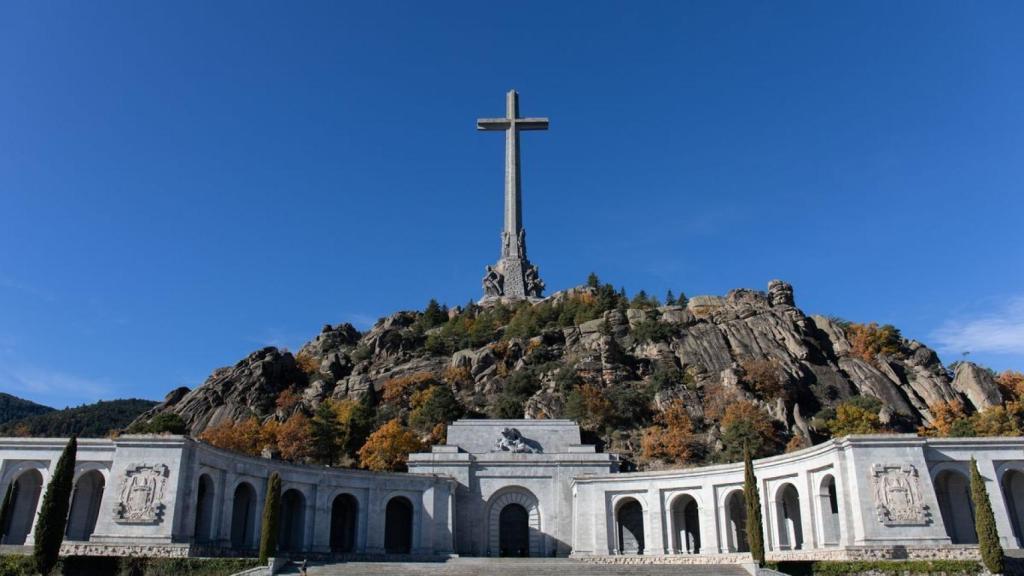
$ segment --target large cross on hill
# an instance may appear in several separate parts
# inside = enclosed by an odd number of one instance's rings
[[[505,200],[501,258],[495,267],[488,266],[484,282],[485,297],[540,297],[544,287],[536,267],[527,260],[525,242],[525,230],[522,224],[522,214],[519,131],[528,130],[546,130],[550,124],[547,118],[519,118],[518,93],[511,89],[506,96],[506,117],[477,119],[477,129],[483,131],[504,131],[506,138],[505,163]]]

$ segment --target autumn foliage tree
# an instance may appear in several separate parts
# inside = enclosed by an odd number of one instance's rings
[[[674,399],[666,404],[663,410],[655,416],[655,425],[647,428],[644,432],[641,442],[641,458],[648,461],[659,460],[667,463],[678,464],[689,462],[693,454],[694,430],[692,421],[686,409],[685,404],[681,399]]]
[[[878,413],[880,403],[875,407],[869,402],[846,401],[839,404],[835,411],[835,417],[827,421],[827,426],[833,437],[839,437],[856,434],[873,434],[883,432],[885,429],[880,420]]]
[[[874,322],[866,324],[851,323],[846,326],[846,334],[851,346],[851,352],[866,361],[873,363],[879,354],[894,356],[900,354],[902,337],[899,330],[893,326],[888,324],[881,326]]]
[[[767,413],[750,401],[740,400],[729,404],[725,409],[721,420],[723,449],[720,455],[724,461],[737,461],[741,459],[745,449],[750,451],[751,456],[765,456],[773,454],[776,450],[779,440],[773,424]]]
[[[366,442],[358,452],[361,467],[375,471],[405,471],[408,454],[425,449],[418,437],[397,419],[392,419],[370,435]]]
[[[768,400],[774,400],[785,395],[784,382],[778,361],[768,358],[749,358],[740,363],[742,371],[742,381],[759,397]]]
[[[304,413],[296,412],[280,425],[277,432],[277,447],[281,457],[287,460],[298,462],[304,461],[311,457],[313,453],[312,437],[310,420]]]
[[[199,435],[199,439],[216,447],[254,456],[259,454],[267,443],[276,443],[276,437],[268,439],[257,417],[252,417],[237,422],[233,421],[225,421],[208,428]]]

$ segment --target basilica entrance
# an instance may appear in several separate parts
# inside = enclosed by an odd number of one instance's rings
[[[513,557],[544,557],[546,550],[544,539],[541,529],[541,516],[536,497],[524,488],[516,487],[509,487],[492,496],[488,505],[488,546],[485,554],[490,556]]]
[[[522,557],[529,556],[529,527],[528,512],[522,505],[513,503],[507,505],[501,510],[499,518],[499,555],[505,557],[511,556]]]

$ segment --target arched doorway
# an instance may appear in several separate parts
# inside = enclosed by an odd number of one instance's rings
[[[279,548],[284,551],[291,552],[298,552],[303,550],[304,540],[304,534],[305,498],[301,491],[294,489],[289,489],[282,494],[281,503],[279,542]]]
[[[499,556],[507,556],[524,557],[529,556],[529,523],[528,512],[521,504],[511,503],[503,507],[499,515]]]
[[[236,487],[233,498],[231,532],[231,539],[232,547],[237,550],[245,550],[255,548],[256,522],[256,496],[255,489],[247,482],[242,482]]]
[[[977,544],[973,508],[969,490],[969,482],[967,476],[957,471],[947,470],[939,473],[935,481],[935,488],[943,521],[948,535],[954,544]]]
[[[617,540],[619,554],[642,554],[645,546],[644,537],[644,519],[642,505],[636,499],[627,498],[618,505],[616,514]]]
[[[0,543],[8,545],[23,545],[33,527],[43,482],[42,476],[38,470],[32,469],[21,474],[9,488],[9,504],[4,513],[3,533]]]
[[[1001,487],[1014,535],[1018,541],[1018,546],[1024,548],[1024,473],[1017,470],[1008,470],[1002,477]]]
[[[725,506],[727,518],[726,517],[727,529],[727,547],[730,552],[750,552],[746,531],[746,525],[747,521],[745,497],[741,490],[735,490],[727,496]]]
[[[73,541],[88,541],[94,530],[98,517],[105,484],[105,478],[99,470],[92,470],[82,474],[75,484],[73,492],[66,530],[66,539]]]
[[[803,542],[802,524],[800,510],[799,494],[796,487],[789,483],[785,483],[779,488],[776,498],[777,534],[779,550],[797,550],[802,548]]]
[[[822,542],[824,546],[838,546],[840,539],[840,527],[837,494],[835,480],[832,475],[825,475],[820,483],[818,497],[821,520]]]
[[[391,554],[410,554],[412,547],[413,507],[410,501],[401,495],[391,499],[387,504],[385,518],[385,552]]]
[[[201,474],[199,478],[197,489],[196,514],[194,536],[195,541],[202,543],[209,542],[214,538],[212,534],[215,490],[213,481],[209,475],[205,474]]]
[[[487,554],[493,556],[521,556],[544,557],[546,548],[541,528],[541,516],[537,498],[527,489],[513,485],[491,496],[488,505],[487,530]],[[515,508],[509,509],[513,504],[526,513],[526,526],[525,531],[527,543],[524,547],[520,541],[524,531],[519,525],[519,510]]]
[[[355,547],[356,525],[358,510],[358,502],[351,494],[341,494],[334,498],[332,506],[330,540],[331,552],[336,553],[352,553]]]
[[[701,542],[698,504],[692,496],[682,494],[673,500],[671,507],[672,524],[673,528],[671,536],[672,540],[670,548],[675,553],[698,554],[701,546]]]

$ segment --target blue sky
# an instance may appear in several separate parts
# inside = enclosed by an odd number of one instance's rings
[[[991,367],[1024,369],[1024,272],[1020,226],[1024,208],[1024,4],[1017,2],[516,2],[276,2],[4,2],[0,6],[0,390],[56,406],[127,396],[158,398],[177,385],[196,386],[213,370],[269,343],[295,350],[325,323],[348,321],[365,328],[379,315],[424,305],[431,296],[455,305],[479,297],[483,268],[498,257],[502,194],[502,137],[473,130],[476,117],[501,115],[505,90],[520,90],[522,114],[551,117],[551,130],[523,135],[525,221],[531,254],[551,290],[581,284],[590,271],[631,291],[722,294],[735,287],[763,288],[776,276],[792,283],[804,311],[893,324],[953,361],[964,351]]]

